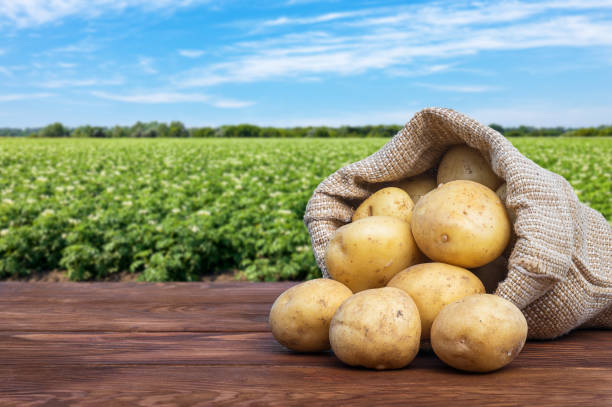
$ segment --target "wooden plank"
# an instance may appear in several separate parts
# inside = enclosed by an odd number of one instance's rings
[[[27,367],[0,366],[0,377],[7,378],[0,383],[0,405],[7,406],[61,405],[69,404],[77,406],[108,405],[118,406],[147,405],[179,406],[186,405],[202,406],[211,404],[223,406],[259,405],[386,405],[390,404],[436,406],[444,405],[461,406],[485,405],[496,406],[519,406],[523,405],[554,406],[566,405],[605,406],[612,404],[612,389],[610,385],[610,369],[594,368],[571,368],[559,369],[510,367],[494,374],[483,375],[461,374],[449,368],[431,369],[416,362],[411,368],[394,371],[377,372],[340,366],[135,366],[57,366]]]
[[[187,283],[183,282],[161,283],[131,283],[109,282],[80,283],[14,282],[0,282],[0,301],[11,303],[18,303],[24,300],[39,302],[68,302],[66,303],[113,301],[136,303],[148,303],[152,301],[171,302],[195,301],[199,303],[226,303],[230,302],[251,303],[266,303],[274,300],[281,292],[298,283],[294,282],[262,283],[238,282],[217,283],[213,282],[199,282]]]
[[[106,332],[110,331],[155,332],[268,332],[267,316],[272,303],[280,293],[296,283],[288,283],[275,283],[258,285],[254,283],[170,283],[166,284],[124,283],[0,283],[0,321],[4,332],[17,331],[47,332],[58,331],[85,331]]]
[[[295,353],[278,344],[269,332],[258,333],[61,333],[24,333],[0,333],[0,359],[5,366],[84,365],[169,365],[173,364],[188,365],[236,365],[329,366],[339,366],[334,356],[329,352],[310,354]],[[612,342],[612,331],[578,331],[556,341],[530,341],[511,366],[521,368],[607,368],[612,370],[612,353],[610,349]],[[420,367],[440,368],[444,365],[431,353],[420,353],[416,360]]]
[[[0,291],[0,405],[16,406],[41,405],[253,405],[379,405],[384,404],[471,405],[612,405],[612,331],[596,330],[577,331],[555,341],[529,341],[523,352],[512,364],[495,373],[483,375],[462,373],[446,366],[432,354],[420,354],[408,368],[395,371],[378,372],[345,366],[330,353],[302,354],[291,352],[273,340],[267,324],[267,315],[272,302],[281,292],[295,283],[262,284],[216,283],[126,284],[114,283],[50,284],[1,283]]]

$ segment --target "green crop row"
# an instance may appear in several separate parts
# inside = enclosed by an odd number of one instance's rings
[[[340,167],[369,155],[383,145],[386,139],[271,139],[177,139],[136,140],[48,139],[0,139],[0,278],[56,269],[66,270],[72,280],[102,279],[119,272],[138,272],[146,281],[199,280],[202,275],[220,270],[240,269],[249,280],[274,280],[311,278],[319,275],[302,218],[309,197],[320,181]],[[539,164],[562,175],[572,183],[581,200],[603,213],[609,221],[612,217],[612,208],[610,204],[612,139],[557,139],[513,139],[519,149]]]

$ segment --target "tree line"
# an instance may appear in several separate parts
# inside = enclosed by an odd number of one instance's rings
[[[154,121],[145,123],[138,122],[131,126],[123,126],[105,127],[88,125],[70,128],[58,122],[50,124],[41,128],[0,128],[0,137],[41,137],[114,138],[232,138],[240,137],[251,138],[324,138],[360,137],[392,137],[403,127],[399,125],[378,125],[356,126],[326,127],[297,127],[289,128],[261,127],[249,124],[227,125],[216,127],[199,127],[187,128],[181,121],[173,121],[168,124],[161,122]],[[576,128],[555,127],[549,128],[541,128],[528,126],[506,127],[495,124],[489,126],[507,137],[555,137],[559,136],[582,137],[597,137],[612,136],[612,126],[607,126]]]

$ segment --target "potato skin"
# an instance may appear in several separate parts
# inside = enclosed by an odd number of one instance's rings
[[[329,243],[326,251],[325,260],[326,267],[331,277],[349,287],[354,293],[371,288],[384,287],[396,273],[422,260],[422,255],[417,247],[410,229],[410,224],[399,219],[387,216],[371,216],[340,227],[336,232]]]
[[[438,168],[437,179],[437,184],[446,183],[455,180],[468,180],[480,183],[493,190],[499,187],[503,181],[492,170],[489,165],[479,151],[466,145],[456,145],[446,152],[442,159]]]
[[[411,218],[414,204],[407,192],[399,188],[391,187],[387,187],[377,191],[360,204],[360,205],[355,211],[352,218],[352,222],[371,216],[392,216],[403,220],[409,223]]]
[[[511,226],[504,205],[494,192],[481,184],[471,181],[460,180],[449,182],[440,186],[423,197],[415,207],[411,223],[413,234],[418,246],[426,256],[435,261],[467,268],[479,267],[490,262],[502,254],[509,241]]]
[[[474,372],[487,372],[499,369],[508,364],[519,354],[523,347],[526,339],[528,327],[525,318],[520,310],[509,301],[497,296],[489,294],[474,294],[452,303],[442,309],[432,326],[431,333],[431,342],[434,352],[443,362],[457,369]]]
[[[393,183],[392,185],[401,189],[408,193],[415,205],[419,200],[419,199],[430,191],[436,188],[437,184],[437,178],[433,175],[429,175],[424,173],[402,180]]]
[[[321,278],[307,281],[292,287],[281,294],[273,304],[269,316],[269,321],[273,336],[280,343],[286,347],[299,352],[316,352],[330,349],[329,336],[329,328],[332,317],[341,303],[352,295],[350,289],[335,280]]]
[[[485,288],[480,280],[467,269],[447,264],[434,262],[415,265],[396,274],[386,286],[399,288],[406,292],[414,301],[418,308],[422,326],[421,333],[421,339],[425,340],[430,338],[431,325],[440,311],[447,305],[466,296],[485,292]]]
[[[339,359],[352,366],[362,366],[378,370],[402,368],[410,363],[418,352],[420,340],[421,326],[418,310],[413,300],[402,290],[391,287],[365,290],[354,295],[342,303],[332,320],[329,333],[332,350]]]

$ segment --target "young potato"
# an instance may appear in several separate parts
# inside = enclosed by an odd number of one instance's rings
[[[415,205],[420,198],[432,190],[435,189],[438,184],[435,176],[424,173],[413,177],[398,181],[393,183],[392,186],[400,188],[408,193]]]
[[[528,328],[526,320],[520,310],[512,303],[500,297],[489,294],[475,294],[452,303],[442,309],[432,326],[431,333],[431,344],[436,355],[445,363],[455,368],[473,372],[487,372],[499,369],[508,364],[519,354],[525,344]]]
[[[418,310],[413,300],[402,290],[390,287],[366,290],[354,295],[341,304],[332,320],[329,333],[332,350],[341,361],[352,366],[362,366],[379,370],[401,368],[409,364],[414,358],[418,352],[420,339],[421,325]]]
[[[269,321],[273,335],[278,342],[290,349],[301,352],[317,352],[326,350],[330,348],[329,337],[329,328],[332,317],[342,302],[351,296],[352,292],[344,285],[334,280],[321,278],[308,281],[292,287],[281,294],[273,304],[269,316]]]
[[[508,184],[504,183],[496,190],[496,193],[504,204],[506,208],[508,215],[511,224],[514,224],[516,220],[516,213],[513,209],[506,206],[507,190],[507,185]]]
[[[340,227],[336,232],[328,245],[325,256],[325,262],[327,270],[332,278],[344,284],[354,292],[372,288],[384,287],[396,273],[420,261],[422,256],[416,245],[410,228],[410,224],[397,218],[386,216],[371,216]]]
[[[414,204],[407,192],[399,188],[392,187],[388,187],[379,190],[366,199],[355,211],[352,218],[352,222],[371,216],[392,216],[410,223]]]
[[[507,260],[502,255],[492,262],[480,267],[471,270],[473,274],[477,276],[482,282],[487,293],[493,293],[497,288],[498,284],[506,278],[508,270],[507,269]]]
[[[421,321],[421,338],[425,340],[429,339],[431,326],[439,312],[447,305],[466,296],[479,293],[485,293],[485,288],[480,280],[467,269],[447,264],[434,262],[415,265],[396,274],[386,286],[399,288],[406,292],[414,301],[418,308]]]
[[[504,205],[496,194],[488,188],[478,183],[464,180],[449,182],[440,186],[423,197],[414,208],[411,224],[413,234],[419,248],[432,260],[467,268],[471,268],[483,266],[501,255],[509,241],[511,226]]]
[[[466,145],[457,145],[446,152],[442,159],[438,168],[437,179],[437,184],[446,183],[455,180],[468,180],[480,183],[493,190],[499,187],[503,180],[498,177],[491,169],[489,165],[478,150],[471,148]]]

